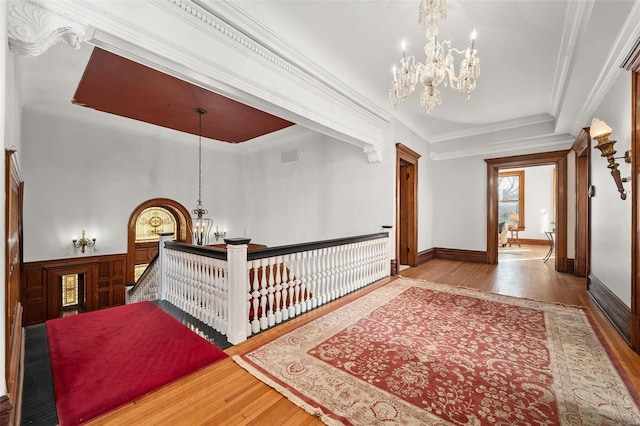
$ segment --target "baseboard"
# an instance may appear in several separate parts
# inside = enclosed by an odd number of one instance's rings
[[[540,245],[549,246],[549,240],[547,239],[537,239],[519,238],[519,242],[522,244],[533,245]]]
[[[587,281],[587,290],[593,299],[618,332],[625,340],[631,346],[631,311],[605,284],[592,274],[589,274]]]
[[[565,272],[573,274],[575,271],[575,259],[569,258],[567,258],[567,262],[566,264],[567,267]]]
[[[469,262],[478,263],[487,263],[487,253],[483,251],[467,250],[456,249],[442,248],[435,248],[435,258],[438,259],[452,260]]]
[[[418,253],[417,258],[416,266],[418,266],[428,262],[434,259],[435,259],[435,251],[434,247],[429,249],[425,250]]]

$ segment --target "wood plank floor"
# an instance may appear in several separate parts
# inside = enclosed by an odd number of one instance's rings
[[[305,412],[239,367],[229,358],[182,379],[90,423],[94,425],[155,425],[162,424],[185,425],[301,425],[322,424],[319,420]],[[500,257],[500,265],[490,265],[441,260],[434,260],[418,267],[402,271],[403,276],[478,289],[484,291],[548,302],[587,307],[601,332],[636,389],[640,390],[640,356],[630,350],[586,293],[586,280],[569,274],[556,273],[553,269],[553,257],[546,265],[541,259],[547,248],[531,246],[531,250],[541,250],[541,257],[525,255],[518,260]],[[363,290],[250,339],[246,342],[225,350],[230,355],[244,353],[290,330],[314,319],[390,281],[386,279]]]

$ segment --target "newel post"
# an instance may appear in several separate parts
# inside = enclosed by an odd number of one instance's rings
[[[228,281],[229,295],[228,301],[229,305],[229,311],[227,339],[230,343],[235,345],[244,341],[247,339],[248,309],[248,280],[247,257],[247,246],[251,239],[237,238],[224,239],[227,244]]]
[[[167,290],[168,290],[167,275],[167,260],[166,255],[165,242],[171,241],[174,234],[172,233],[160,233],[159,236],[158,261],[159,279],[159,283],[158,296],[159,300],[166,300]]]

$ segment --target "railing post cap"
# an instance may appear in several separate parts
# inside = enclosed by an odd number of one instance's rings
[[[252,239],[244,238],[226,238],[225,237],[224,242],[229,245],[244,245],[249,244],[250,240]]]

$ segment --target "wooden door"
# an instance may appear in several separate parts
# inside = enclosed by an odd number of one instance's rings
[[[409,265],[409,229],[410,225],[409,216],[409,183],[411,176],[411,168],[405,163],[401,163],[399,181],[400,179],[400,206],[399,231],[400,235],[399,258],[401,265]]]
[[[574,275],[582,277],[586,277],[589,272],[590,248],[590,198],[589,194],[590,188],[590,143],[589,128],[584,128],[580,133],[576,139],[572,148],[576,153],[575,161],[576,167],[576,218]]]
[[[417,186],[418,178],[418,160],[421,156],[403,144],[397,143],[396,148],[396,257],[402,265],[416,266],[417,262],[418,238]]]
[[[16,306],[21,300],[21,267],[23,262],[22,249],[22,222],[23,200],[23,184],[16,161],[15,151],[7,149],[5,159],[5,256],[5,275],[5,343],[5,371],[8,381],[10,370],[10,355],[12,331],[14,323],[22,318],[15,318]]]

